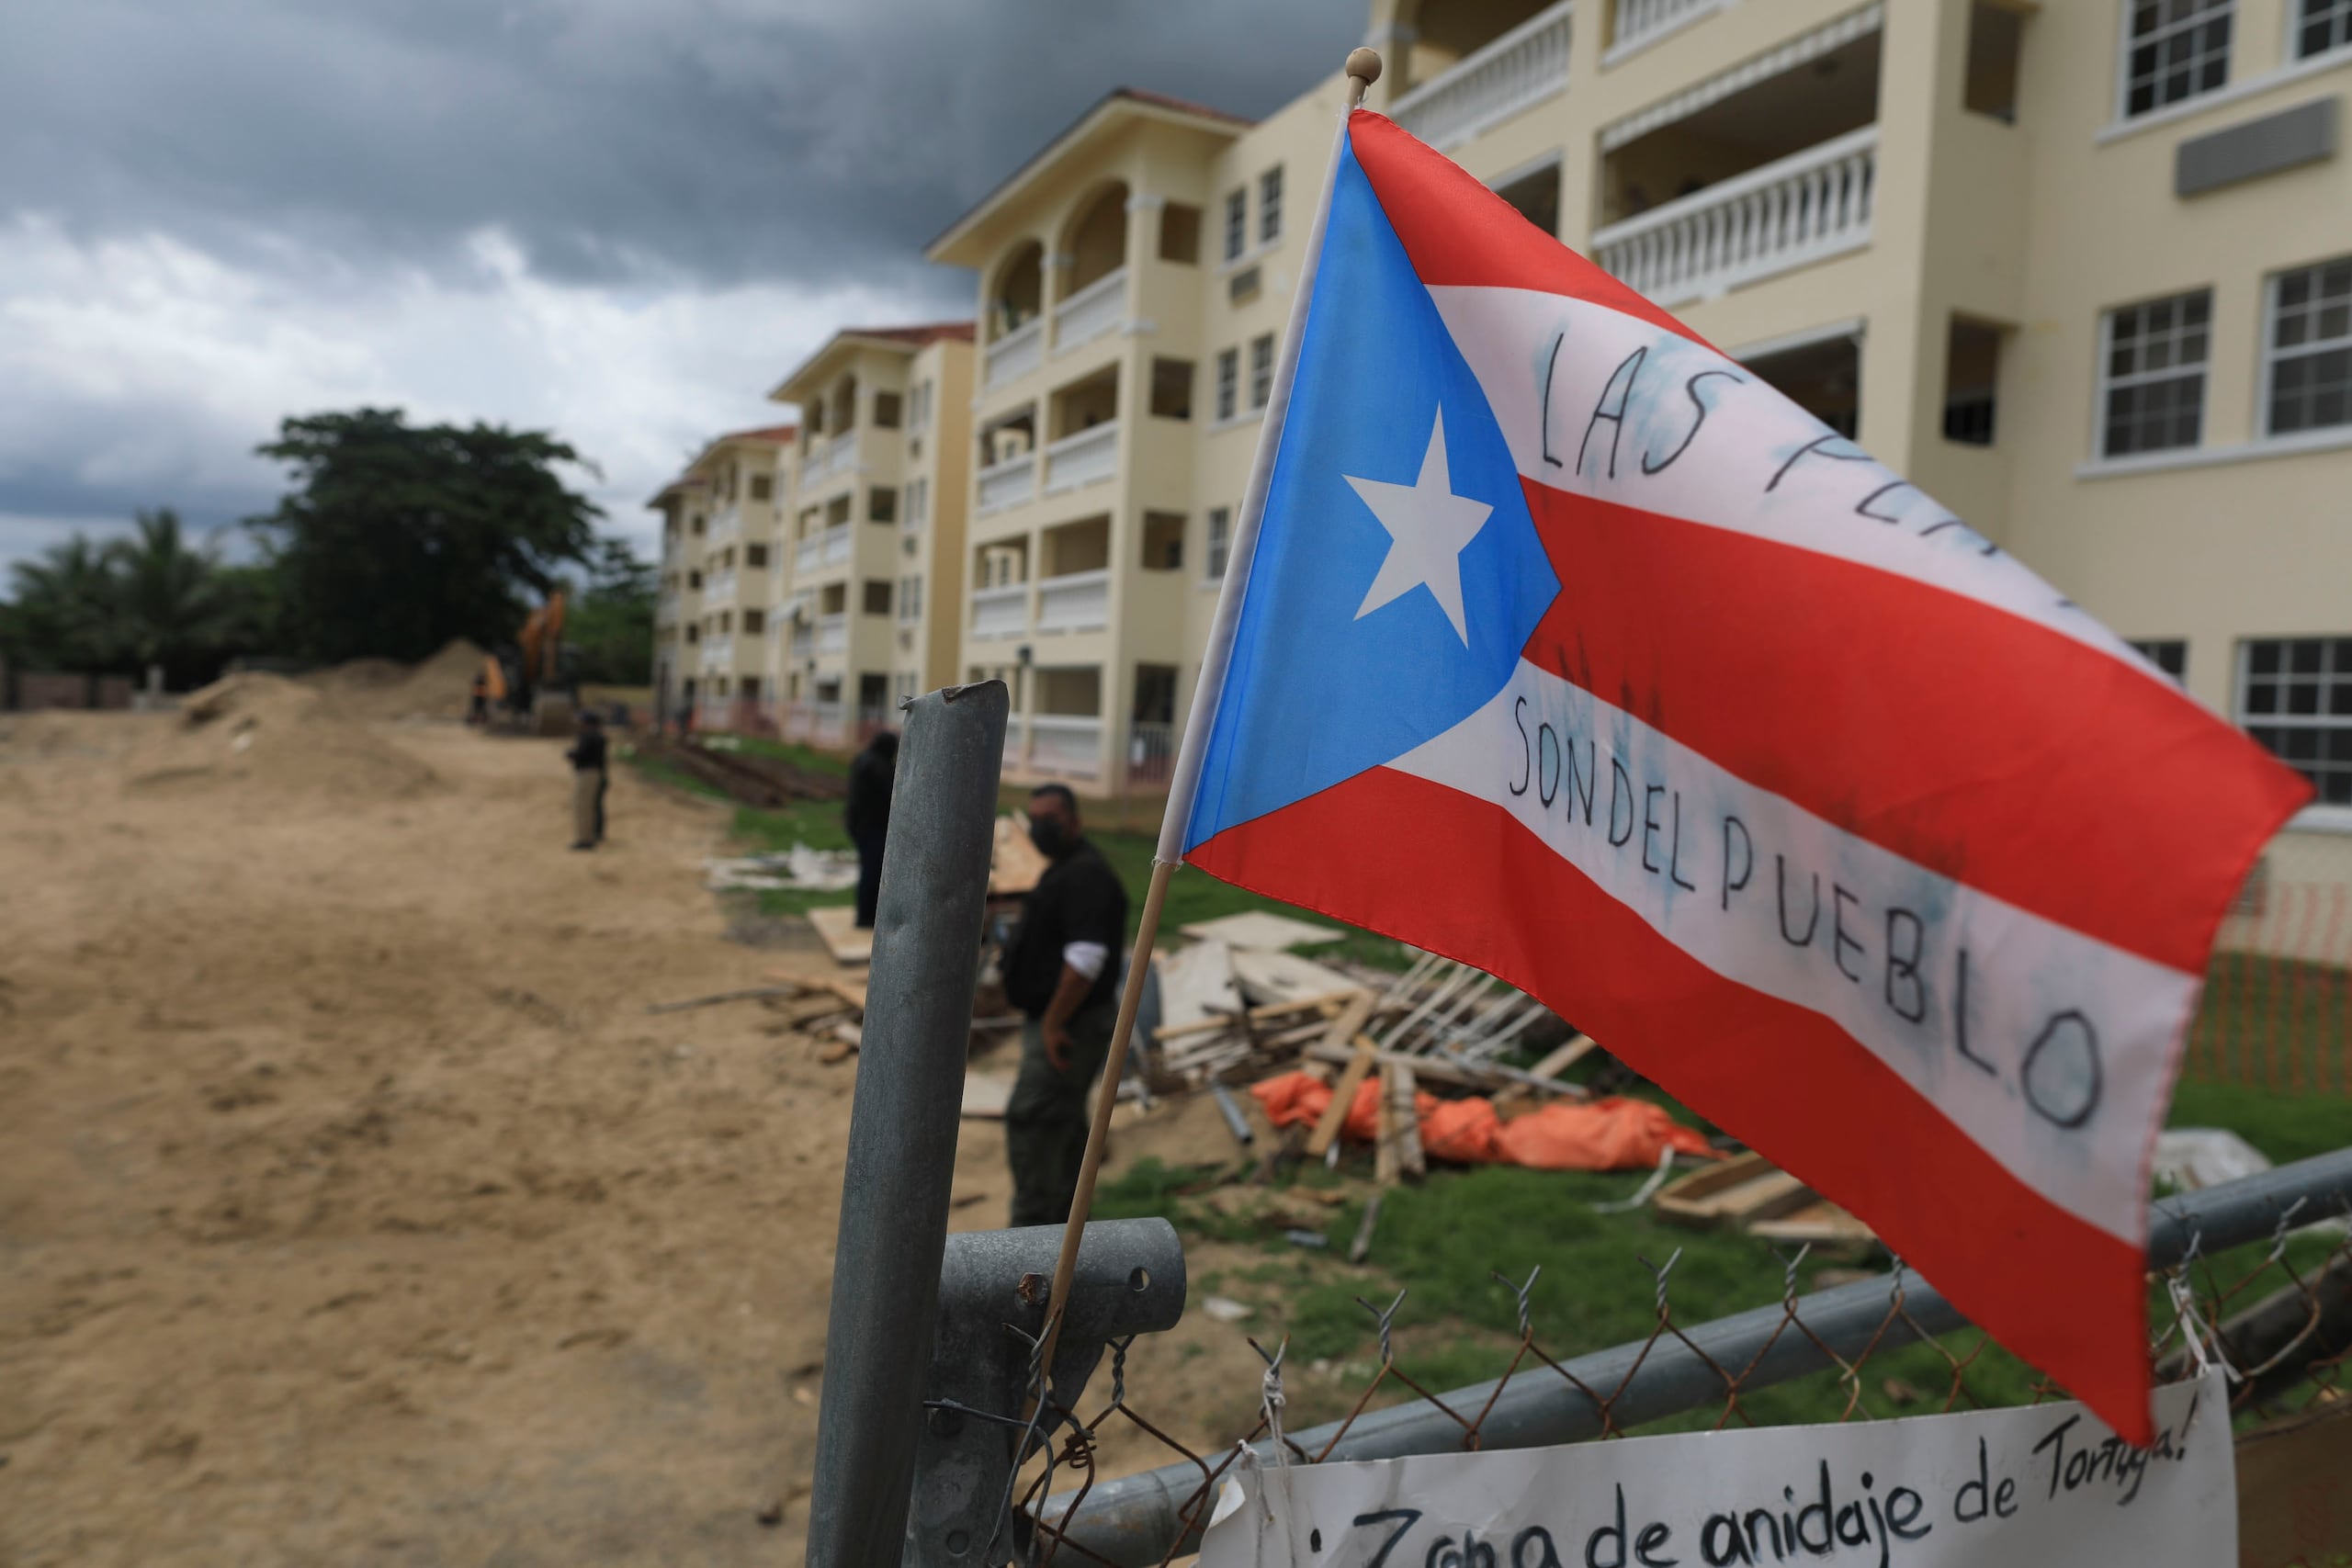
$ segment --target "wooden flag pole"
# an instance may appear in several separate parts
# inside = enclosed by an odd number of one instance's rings
[[[1155,858],[1127,975],[1095,1102],[1089,1135],[1049,1295],[1044,1339],[1039,1351],[1040,1377],[1048,1384],[1084,1229],[1091,1210],[1113,1114],[1170,878],[1179,862]],[[1377,51],[1361,46],[1350,53],[1343,66],[1348,78],[1347,108],[1360,107],[1367,89],[1381,75],[1382,62]]]

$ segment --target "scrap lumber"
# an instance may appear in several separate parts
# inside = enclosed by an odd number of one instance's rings
[[[1529,1069],[1532,1076],[1539,1078],[1556,1079],[1560,1074],[1600,1047],[1589,1037],[1579,1032]]]
[[[998,818],[994,823],[989,895],[992,897],[1018,896],[1033,890],[1049,863],[1029,837],[1026,827],[1022,818],[1010,814]]]
[[[1012,1076],[974,1072],[967,1074],[964,1082],[960,1115],[966,1118],[993,1120],[1002,1120],[1006,1113],[1013,1086]]]
[[[1154,956],[1160,988],[1161,1036],[1198,1026],[1217,1026],[1246,1005],[1232,973],[1229,948],[1220,941],[1201,941]]]
[[[1671,1181],[1656,1194],[1653,1206],[1660,1219],[1694,1227],[1743,1229],[1768,1210],[1808,1190],[1802,1182],[1751,1151]]]
[[[1253,1005],[1295,1001],[1351,992],[1359,988],[1346,976],[1328,967],[1287,953],[1236,949],[1231,953],[1232,970],[1245,998]]]
[[[1250,910],[1182,926],[1182,934],[1196,940],[1223,942],[1232,948],[1277,952],[1298,946],[1318,945],[1340,941],[1346,933],[1339,929],[1305,922],[1261,910]]]
[[[1344,1070],[1334,1088],[1333,1097],[1306,1143],[1306,1153],[1308,1158],[1323,1158],[1337,1137],[1363,1077],[1376,1066],[1380,1055],[1370,1034],[1358,1033],[1351,1049],[1337,1048],[1328,1042],[1312,1048],[1313,1055],[1333,1054],[1344,1060]]]
[[[1376,1189],[1368,1200],[1356,1234],[1348,1251],[1348,1259],[1352,1264],[1362,1264],[1368,1255],[1385,1189]]]
[[[735,1001],[797,996],[802,988],[797,985],[775,986],[772,985],[737,989],[662,1003],[648,1004],[648,1014],[665,1014]]]
[[[835,961],[844,964],[863,965],[870,962],[873,931],[855,927],[855,909],[849,905],[815,908],[808,911],[807,918]]]
[[[1380,1065],[1374,1156],[1374,1179],[1380,1189],[1394,1186],[1402,1175],[1402,1134],[1396,1102],[1396,1080],[1400,1066],[1393,1062]],[[1402,1121],[1412,1122],[1409,1106]]]
[[[1536,1078],[1521,1070],[1487,1065],[1463,1064],[1440,1057],[1424,1056],[1400,1052],[1376,1051],[1379,1061],[1397,1061],[1413,1068],[1419,1078],[1490,1094],[1514,1083],[1572,1099],[1589,1099],[1589,1092],[1579,1086]],[[1305,1054],[1312,1059],[1343,1065],[1351,1060],[1348,1049],[1327,1043],[1309,1044]]]
[[[1427,1176],[1427,1163],[1419,1131],[1415,1069],[1408,1064],[1396,1063],[1383,1068],[1387,1086],[1389,1113],[1395,1131],[1398,1166],[1402,1174],[1417,1178]]]

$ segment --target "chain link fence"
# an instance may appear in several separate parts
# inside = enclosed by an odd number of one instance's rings
[[[1245,1435],[1216,1446],[1183,1438],[1152,1417],[1152,1390],[1136,1385],[1128,1364],[1133,1337],[1111,1341],[1106,1362],[1076,1412],[1052,1404],[1033,1359],[1023,1410],[960,1412],[1001,1425],[1023,1457],[1003,1496],[986,1561],[1159,1565],[1195,1550],[1223,1480],[1237,1464],[1300,1464],[1629,1437],[1670,1420],[1679,1428],[1771,1425],[1753,1408],[1759,1392],[1801,1378],[1823,1379],[1838,1393],[1837,1421],[1874,1419],[1864,1392],[1900,1350],[1909,1413],[1981,1409],[2018,1401],[1986,1391],[1979,1364],[1992,1343],[1898,1260],[1887,1273],[1800,1295],[1801,1250],[1784,1254],[1784,1290],[1778,1304],[1703,1323],[1687,1323],[1675,1309],[1676,1255],[1639,1262],[1651,1287],[1653,1321],[1645,1337],[1603,1351],[1563,1356],[1537,1340],[1529,1303],[1537,1275],[1495,1280],[1518,1303],[1519,1342],[1500,1378],[1448,1392],[1415,1371],[1391,1332],[1404,1298],[1360,1303],[1378,1339],[1378,1361],[1341,1419],[1294,1433],[1285,1424],[1285,1345],[1251,1343],[1263,1365],[1257,1422]],[[2352,1149],[2160,1203],[2150,1251],[2152,1349],[2159,1382],[2189,1379],[2210,1359],[2226,1369],[2240,1431],[2352,1400]],[[1166,1457],[1160,1468],[1114,1478],[1097,1473],[1099,1454],[1114,1433]],[[2031,1404],[2066,1396],[2043,1380],[2026,1395]]]

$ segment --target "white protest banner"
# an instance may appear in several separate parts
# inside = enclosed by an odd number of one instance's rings
[[[1645,1438],[1546,1449],[1249,1470],[1225,1484],[1200,1556],[1201,1568],[1750,1568],[1819,1562],[1844,1568],[2231,1568],[2236,1562],[2235,1483],[2226,1390],[2217,1371],[2155,1394],[2156,1439],[2146,1450],[2131,1449],[2078,1403],[1858,1424]]]

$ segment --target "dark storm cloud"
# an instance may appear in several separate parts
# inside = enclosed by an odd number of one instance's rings
[[[1246,114],[1266,113],[1333,68],[1363,27],[1363,0],[0,0],[0,213],[45,212],[83,238],[161,231],[260,267],[278,235],[340,255],[358,282],[384,264],[463,276],[462,236],[495,225],[524,245],[534,273],[565,281],[706,288],[756,277],[824,285],[847,278],[959,302],[966,286],[928,273],[919,246],[1113,85],[1148,86]]]

